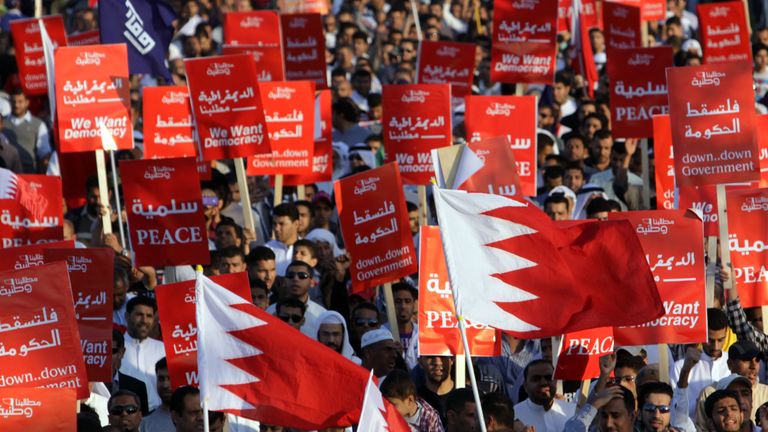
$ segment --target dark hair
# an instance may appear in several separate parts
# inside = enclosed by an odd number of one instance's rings
[[[756,56],[759,51],[764,50],[768,51],[768,46],[764,44],[760,43],[756,43],[758,44],[753,45],[752,51],[753,55],[753,57]]]
[[[348,97],[340,98],[332,105],[332,111],[341,115],[344,120],[355,123],[359,122],[360,113],[358,108],[354,102]]]
[[[628,368],[632,369],[636,373],[645,366],[645,362],[643,361],[642,357],[638,356],[633,356],[625,356],[617,357],[616,364],[615,368]]]
[[[410,293],[414,300],[418,300],[418,290],[412,286],[406,283],[402,282],[399,282],[392,284],[392,290],[393,294],[400,291],[406,291]]]
[[[447,396],[445,402],[445,412],[452,411],[456,413],[460,412],[464,407],[468,403],[474,403],[474,397],[471,389],[467,388],[459,388],[451,391]]]
[[[305,313],[307,307],[305,303],[300,300],[293,298],[285,298],[287,299],[282,299],[277,302],[275,311],[279,314],[282,308],[282,307],[286,307],[299,308],[301,311],[302,317]]]
[[[537,359],[528,363],[525,367],[523,372],[523,376],[524,380],[527,380],[528,375],[530,368],[541,364],[545,364],[550,366],[551,368],[553,364],[549,361],[544,359]]]
[[[709,330],[721,330],[727,328],[728,324],[728,320],[726,314],[721,309],[713,308],[707,308],[707,325]]]
[[[307,207],[310,211],[310,215],[313,216],[314,214],[314,210],[311,202],[307,200],[298,200],[294,202],[294,204],[297,208],[300,206]]]
[[[303,261],[298,260],[294,260],[285,268],[287,269],[296,266],[301,266],[306,268],[307,272],[312,273],[313,269],[309,264]]]
[[[240,256],[243,262],[245,262],[245,255],[240,247],[233,246],[228,246],[223,248],[218,251],[219,259],[228,258],[232,258],[238,256]]]
[[[566,208],[570,210],[570,202],[563,193],[555,193],[550,195],[544,200],[544,205],[545,210],[548,204],[565,204]]]
[[[641,405],[645,403],[648,396],[652,394],[663,394],[667,395],[672,399],[674,395],[672,387],[668,384],[663,382],[649,382],[642,385],[638,390],[638,405]]]
[[[559,178],[564,176],[564,169],[558,165],[550,166],[545,167],[544,172],[544,179],[554,179]]]
[[[123,334],[118,330],[113,328],[112,333],[112,337],[114,344],[113,348],[124,348],[125,345],[124,338]]]
[[[410,377],[409,373],[399,369],[395,369],[389,373],[380,385],[380,390],[383,396],[389,398],[405,399],[410,396],[416,395],[416,387]]]
[[[585,171],[581,163],[580,163],[576,161],[566,165],[564,169],[566,171],[573,170],[577,170],[581,172],[582,176],[585,176]]]
[[[293,247],[295,252],[297,247],[306,247],[310,252],[311,257],[314,258],[318,257],[317,245],[314,241],[306,239],[299,239],[294,243]]]
[[[382,104],[382,98],[381,94],[377,93],[370,93],[367,97],[367,101],[370,109],[371,108],[383,105]],[[380,134],[373,134],[365,139],[366,144],[372,140],[382,141],[383,139]]]
[[[241,241],[244,239],[244,235],[243,228],[239,225],[230,217],[222,216],[220,221],[216,226],[217,231],[219,227],[232,226],[235,231],[236,235]]]
[[[144,306],[151,307],[156,314],[157,310],[157,304],[155,299],[142,295],[137,295],[128,301],[126,305],[126,312],[129,316],[135,307],[140,305]]]
[[[623,400],[625,408],[628,413],[636,413],[636,405],[635,398],[632,392],[628,389],[622,386],[618,386],[621,390],[621,397]],[[619,399],[618,398],[613,399]]]
[[[358,310],[362,310],[365,309],[376,312],[377,316],[377,318],[380,318],[380,311],[373,303],[365,301],[360,303],[356,306],[352,310],[350,315],[351,319],[355,319],[355,316]]]
[[[573,86],[573,74],[565,70],[560,70],[555,75],[554,82],[563,84],[566,86]]]
[[[117,284],[118,282],[122,282],[127,289],[130,285],[128,273],[122,266],[115,265],[113,275],[113,284]]]
[[[129,390],[124,389],[120,389],[111,396],[108,401],[108,408],[112,406],[113,401],[118,397],[123,396],[129,396],[133,398],[136,404],[140,409],[141,405],[141,400],[137,394]]]
[[[410,213],[416,211],[418,211],[418,207],[416,204],[409,201],[406,201],[407,212]]]
[[[590,201],[586,208],[587,215],[591,215],[602,212],[611,212],[611,206],[609,202],[605,199],[601,197],[596,197]]]
[[[247,264],[252,265],[259,261],[265,261],[276,260],[276,256],[273,250],[268,247],[264,246],[258,246],[250,251],[247,257]]]
[[[511,401],[506,395],[499,393],[489,393],[482,396],[481,404],[486,420],[486,421],[492,416],[500,425],[500,426],[513,429],[515,420],[514,407]]]
[[[673,15],[673,16],[667,19],[665,23],[666,28],[667,27],[671,25],[677,25],[682,27],[682,22],[680,18],[676,16]]]
[[[573,132],[566,133],[562,138],[563,143],[567,143],[569,141],[573,139],[577,139],[581,141],[583,145],[587,145],[587,139],[581,134],[575,131],[571,131]]]
[[[280,204],[273,209],[273,216],[276,220],[276,218],[286,216],[292,221],[297,221],[299,217],[298,210],[294,204],[289,202],[284,203]]]
[[[371,78],[372,75],[368,70],[364,69],[359,69],[354,71],[351,77],[352,82],[353,81],[358,78]]]
[[[593,137],[593,142],[597,142],[601,140],[612,138],[612,134],[611,134],[610,130],[604,128],[597,131],[596,131]],[[603,125],[605,126],[605,122]]]
[[[184,408],[184,401],[187,395],[199,395],[200,393],[199,389],[192,386],[187,385],[185,386],[181,386],[174,390],[171,397],[170,406],[170,410],[179,414],[183,414]]]
[[[731,398],[735,400],[740,407],[738,394],[732,390],[717,390],[706,398],[705,403],[705,414],[711,421],[712,417],[712,413],[715,404],[719,401],[727,398]]]
[[[156,374],[159,370],[166,369],[167,371],[168,367],[166,357],[162,358],[156,362],[155,366],[155,370]]]

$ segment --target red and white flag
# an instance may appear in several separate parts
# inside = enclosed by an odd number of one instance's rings
[[[373,371],[371,371],[365,390],[365,397],[363,401],[362,411],[357,429],[358,432],[384,432],[382,431],[396,432],[400,431],[407,432],[411,430],[407,423],[391,403],[384,399],[382,394],[373,379]]]
[[[198,362],[200,390],[210,410],[227,412],[269,424],[279,424],[287,428],[308,429],[323,429],[333,427],[346,427],[359,422],[364,388],[368,378],[367,371],[329,348],[305,336],[275,317],[200,274],[196,283]]]
[[[518,338],[547,337],[573,331],[603,326],[637,325],[660,317],[663,313],[663,306],[641,245],[631,225],[625,221],[595,221],[564,228],[557,227],[542,211],[526,201],[502,196],[441,189],[435,188],[435,199],[446,259],[458,313],[470,320],[510,332]],[[625,309],[624,304],[633,304],[631,311]],[[590,278],[583,278],[584,272],[590,272]]]

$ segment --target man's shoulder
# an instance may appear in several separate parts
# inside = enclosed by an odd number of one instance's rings
[[[555,398],[553,406],[558,410],[558,412],[566,415],[570,417],[575,413],[576,409],[575,404],[562,400],[556,399]]]
[[[267,247],[274,250],[276,249],[279,250],[286,250],[287,246],[282,242],[278,240],[270,240],[264,245]]]

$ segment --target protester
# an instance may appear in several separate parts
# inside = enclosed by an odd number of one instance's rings
[[[395,370],[386,376],[380,387],[383,396],[393,404],[398,411],[410,425],[412,430],[420,432],[430,432],[435,431],[440,432],[444,430],[438,411],[417,395],[415,386],[406,371]]]
[[[121,432],[139,432],[140,425],[142,421],[142,415],[138,396],[127,390],[118,390],[109,400],[108,404],[110,425],[117,428]]]
[[[555,398],[555,382],[553,378],[554,369],[547,360],[534,360],[527,365],[523,373],[524,383],[523,387],[527,393],[528,398],[514,406],[514,410],[518,419],[522,421],[526,426],[531,426],[537,431],[561,431],[568,419],[572,417],[575,410],[574,406]]]
[[[157,305],[154,299],[142,296],[138,296],[128,301],[126,308],[127,331],[125,335],[125,353],[122,359],[120,370],[124,374],[132,376],[143,381],[146,385],[149,410],[153,410],[162,404],[156,387],[157,381],[155,364],[166,355],[163,343],[149,337],[150,331],[154,328],[157,309]]]
[[[172,390],[167,361],[164,357],[156,363],[155,367],[157,378],[157,391],[160,397],[162,404],[150,414],[142,419],[140,430],[142,432],[161,432],[171,430],[175,427],[172,418],[170,408],[172,394]]]

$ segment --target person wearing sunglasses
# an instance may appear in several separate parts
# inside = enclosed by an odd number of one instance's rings
[[[291,298],[278,301],[276,305],[276,311],[275,315],[287,324],[299,331],[301,331],[301,327],[305,322],[306,305],[299,300]]]
[[[293,261],[287,266],[284,279],[285,285],[282,291],[282,300],[291,299],[297,300],[305,306],[305,310],[302,314],[304,319],[303,324],[299,325],[301,332],[314,340],[317,336],[320,316],[327,310],[323,307],[309,298],[309,292],[316,283],[312,275],[313,270],[310,265],[302,261]],[[279,317],[276,305],[271,305],[266,311]]]
[[[142,419],[139,397],[134,393],[128,390],[119,390],[112,395],[108,402],[109,424],[117,429],[121,432],[138,432]]]
[[[669,431],[672,421],[673,407],[672,403],[673,399],[673,390],[670,385],[662,382],[651,382],[641,386],[638,391],[639,425],[642,432],[660,432]],[[685,417],[685,409],[687,408],[683,405],[682,410]],[[673,430],[679,430],[678,427]]]

